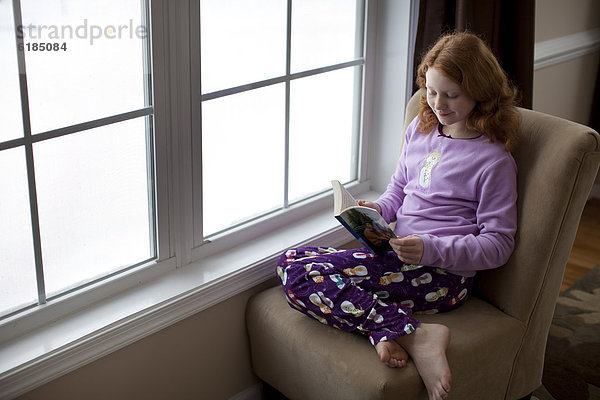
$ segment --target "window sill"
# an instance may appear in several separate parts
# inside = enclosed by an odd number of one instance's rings
[[[257,285],[273,277],[275,273],[275,261],[284,249],[300,244],[340,246],[353,238],[332,216],[329,208],[293,225],[276,230],[265,236],[174,270],[158,278],[100,302],[27,334],[0,344],[0,398],[14,398],[82,366]],[[373,192],[360,195],[368,199],[377,197]]]

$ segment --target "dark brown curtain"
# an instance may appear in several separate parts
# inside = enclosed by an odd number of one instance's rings
[[[520,96],[520,107],[532,108],[534,40],[535,0],[420,0],[414,63],[414,78],[422,55],[437,39],[443,33],[456,30],[460,31],[467,30],[476,34],[483,38],[489,45],[513,83],[518,87]],[[418,90],[415,82],[414,89]]]

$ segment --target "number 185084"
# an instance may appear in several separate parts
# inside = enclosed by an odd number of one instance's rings
[[[67,51],[67,43],[65,42],[60,43],[56,42],[53,43],[49,42],[40,42],[42,43],[34,42],[29,42],[24,44],[24,49],[28,51],[41,51],[39,52],[48,51]]]

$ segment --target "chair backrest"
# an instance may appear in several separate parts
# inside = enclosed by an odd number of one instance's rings
[[[566,264],[572,247],[579,221],[600,164],[600,135],[590,128],[564,119],[520,108],[521,117],[519,143],[513,154],[518,167],[518,227],[515,250],[506,265],[496,269],[479,273],[475,290],[477,296],[486,300],[508,314],[523,322],[526,327],[525,338],[515,364],[517,372],[520,368],[538,368],[543,359],[547,335]],[[407,107],[406,125],[416,116],[421,92],[416,92]],[[519,377],[515,375],[510,389],[518,392]]]
[[[561,284],[563,274],[573,243],[581,215],[596,176],[600,159],[600,136],[590,128],[560,118],[520,108],[521,118],[519,145],[513,154],[518,167],[518,226],[515,251],[506,265],[499,269],[482,273],[478,285],[478,293],[509,314],[525,322],[529,322],[534,308],[546,304],[553,309]],[[542,292],[547,292],[548,299],[543,296]]]

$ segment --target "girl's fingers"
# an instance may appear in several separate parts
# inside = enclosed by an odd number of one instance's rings
[[[371,201],[363,200],[357,200],[358,205],[371,208],[375,210],[379,213],[381,214],[381,210],[378,204],[375,203]]]
[[[423,250],[422,240],[417,236],[412,235],[402,238],[391,239],[390,242],[391,247],[398,256],[400,260],[406,263],[411,263],[415,264],[420,262],[422,256]]]

